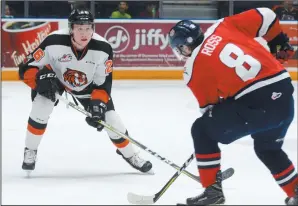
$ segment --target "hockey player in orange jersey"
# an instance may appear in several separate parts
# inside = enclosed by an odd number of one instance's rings
[[[294,104],[293,93],[294,89],[292,85],[290,75],[280,62],[285,61],[293,55],[293,48],[289,43],[289,39],[282,31],[275,13],[267,8],[257,8],[219,20],[204,33],[200,30],[200,25],[188,20],[179,21],[169,32],[170,44],[175,54],[180,58],[187,58],[184,74],[184,79],[199,103],[203,115],[194,122],[191,129],[199,173],[205,191],[198,196],[186,199],[187,205],[200,205],[221,204],[225,202],[225,198],[221,182],[220,164],[221,152],[218,143],[229,144],[242,137],[249,135],[254,139],[254,149],[257,156],[265,165],[287,196],[285,201],[287,205],[298,205],[298,177],[293,164],[282,148],[284,138],[294,116]],[[271,54],[253,38],[262,36],[268,43]]]
[[[28,125],[26,133],[24,153],[24,159],[22,165],[22,169],[30,173],[35,167],[37,156],[37,152],[44,135],[53,110],[58,101],[55,94],[66,92],[70,93],[77,104],[77,100],[93,117],[85,117],[86,123],[100,132],[105,128],[98,121],[103,120],[121,132],[128,134],[124,124],[115,110],[114,103],[112,98],[113,52],[111,45],[102,37],[95,32],[94,17],[90,11],[83,9],[74,9],[69,16],[68,21],[68,28],[62,29],[54,32],[47,36],[43,42],[29,55],[26,61],[19,65],[19,77],[31,88],[32,108],[28,120]],[[116,153],[123,157],[126,162],[135,169],[145,173],[153,173],[152,167],[152,163],[141,158],[138,152],[130,141],[112,132],[107,130],[107,134],[112,142],[116,147]]]

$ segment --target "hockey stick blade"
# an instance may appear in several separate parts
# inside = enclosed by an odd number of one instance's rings
[[[149,196],[144,196],[136,194],[130,192],[127,194],[127,198],[128,200],[131,204],[142,205],[150,205],[155,203],[154,201],[155,195]]]
[[[151,205],[155,203],[159,198],[159,196],[161,193],[161,191],[160,191],[154,195],[147,196],[141,195],[140,195],[133,193],[129,192],[127,196],[128,201],[132,204],[141,205]],[[225,180],[231,177],[234,173],[235,172],[233,168],[229,168],[223,172],[222,173],[222,180]],[[198,178],[200,178],[199,176]]]

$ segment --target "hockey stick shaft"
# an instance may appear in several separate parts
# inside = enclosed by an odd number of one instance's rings
[[[192,154],[186,161],[182,166],[171,178],[164,186],[155,196],[154,198],[154,202],[156,202],[165,192],[174,182],[186,168],[192,161],[194,159],[194,155]]]
[[[181,168],[177,165],[171,161],[161,156],[144,145],[125,134],[112,127],[112,126],[103,121],[99,120],[100,125],[101,124],[107,129],[124,138],[129,140],[129,141],[150,154],[154,156],[158,159],[162,161],[179,171],[180,171]],[[56,98],[60,100],[66,104],[80,112],[89,117],[92,115],[83,108],[73,103],[68,100],[57,94],[56,97]],[[182,170],[182,174],[183,172],[184,174],[198,182],[200,182],[200,179],[195,175],[185,170]],[[194,154],[192,155],[193,157],[191,158],[194,158]]]

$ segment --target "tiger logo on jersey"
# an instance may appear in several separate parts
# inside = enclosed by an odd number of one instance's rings
[[[82,86],[87,84],[88,82],[86,74],[80,71],[75,70],[67,68],[67,70],[63,75],[64,81],[68,83],[70,85],[74,87],[77,87]]]

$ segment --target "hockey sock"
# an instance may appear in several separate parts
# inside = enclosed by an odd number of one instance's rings
[[[29,117],[27,129],[27,131],[25,143],[26,147],[30,149],[35,150],[37,149],[41,141],[43,135],[46,129],[47,125],[48,124],[42,124],[35,121]]]
[[[284,191],[287,195],[288,197],[292,197],[295,196],[295,188],[298,184],[298,176],[292,163],[290,166],[281,172],[276,174],[273,174],[273,176],[279,185]]]
[[[217,173],[220,169],[220,161],[221,153],[214,153],[212,154],[196,154],[197,164],[198,169],[201,180],[202,186],[206,188],[207,187],[215,183],[216,181],[216,175]]]

